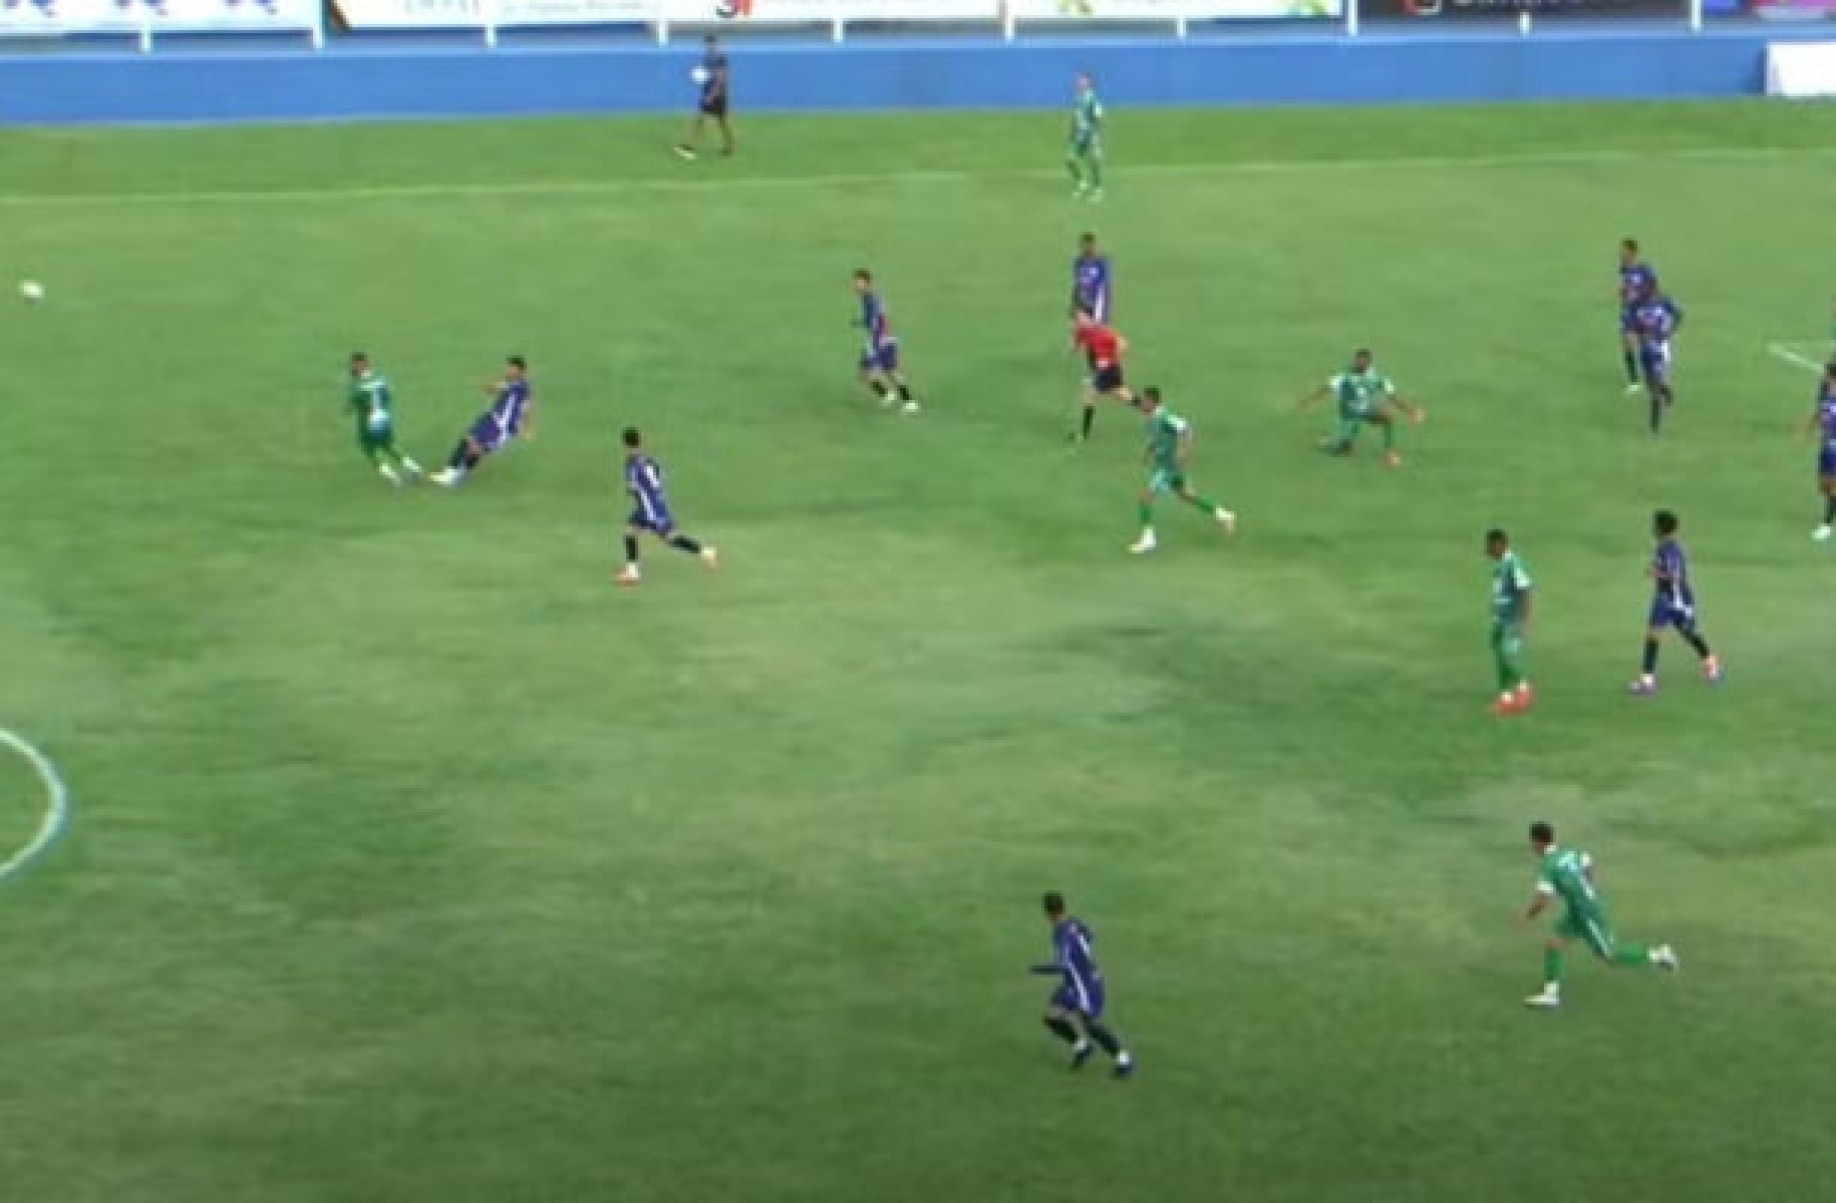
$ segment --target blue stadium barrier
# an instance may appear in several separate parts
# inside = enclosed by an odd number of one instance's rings
[[[1129,37],[1001,41],[878,38],[864,41],[739,44],[734,49],[735,101],[740,112],[956,108],[1044,108],[1062,105],[1067,78],[1076,70],[1095,70],[1112,104],[1174,106],[1465,102],[1734,97],[1761,92],[1766,44],[1799,31],[1747,26],[1702,31],[1575,28],[1397,33],[1348,38],[1323,34],[1174,39]],[[0,56],[0,124],[196,123],[679,111],[689,105],[693,39],[674,45],[387,46],[304,50],[168,50],[145,54],[67,51]]]

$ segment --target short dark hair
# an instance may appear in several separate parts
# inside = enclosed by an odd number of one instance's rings
[[[353,364],[361,362],[367,362],[369,358],[368,354],[363,351],[353,351],[350,356],[350,360]]]
[[[507,363],[520,371],[527,371],[526,359],[520,355],[512,355],[507,358]]]
[[[1367,347],[1361,347],[1354,351],[1354,358],[1374,358],[1372,351]]]
[[[1066,909],[1065,899],[1062,893],[1057,891],[1049,891],[1044,894],[1042,901],[1044,912],[1049,916],[1055,917],[1064,914]]]
[[[1095,243],[1097,240],[1097,235],[1092,231],[1085,231],[1080,236],[1080,242],[1087,243]]]
[[[1151,403],[1156,404],[1160,404],[1162,396],[1159,386],[1149,386],[1143,389],[1142,396],[1142,401],[1144,405]]]
[[[1654,527],[1661,535],[1669,535],[1675,533],[1679,526],[1679,519],[1675,513],[1666,509],[1660,509],[1654,513]]]
[[[854,279],[864,282],[872,283],[872,272],[868,269],[863,267],[857,268],[853,274]]]
[[[1639,243],[1635,238],[1627,237],[1622,240],[1622,248],[1628,251],[1635,252],[1639,251]]]
[[[1495,543],[1508,543],[1509,539],[1507,532],[1501,528],[1490,528],[1485,535],[1485,539],[1488,544]]]
[[[642,437],[639,429],[633,426],[624,428],[621,438],[623,445],[628,448],[635,449],[642,445]]]
[[[1836,376],[1836,359],[1833,359],[1826,364],[1826,374]]]
[[[1555,840],[1555,830],[1552,824],[1546,821],[1536,821],[1531,824],[1529,830],[1530,839],[1534,842],[1544,844],[1553,844]]]

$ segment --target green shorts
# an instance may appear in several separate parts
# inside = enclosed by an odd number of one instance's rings
[[[1188,486],[1185,473],[1176,467],[1155,467],[1150,474],[1147,484],[1148,492],[1157,495],[1184,492]]]
[[[1090,158],[1101,157],[1102,147],[1100,135],[1093,133],[1072,133],[1068,150],[1070,156],[1078,158]]]
[[[1557,921],[1554,932],[1563,939],[1584,943],[1603,959],[1610,959],[1614,952],[1614,938],[1607,916],[1602,912],[1587,913],[1570,911]]]
[[[392,447],[395,441],[395,435],[392,423],[386,423],[374,428],[365,419],[359,419],[356,424],[356,436],[359,449],[365,451]]]
[[[1495,620],[1492,626],[1490,636],[1490,644],[1493,651],[1502,655],[1515,656],[1523,652],[1524,638],[1521,627],[1515,622],[1508,622]]]

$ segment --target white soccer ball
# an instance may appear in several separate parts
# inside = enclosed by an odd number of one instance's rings
[[[691,70],[690,75],[693,82],[698,86],[706,85],[710,78],[710,72],[706,67],[698,65]]]
[[[35,304],[43,301],[46,295],[44,287],[35,281],[25,281],[20,284],[20,293],[24,301],[31,304]]]

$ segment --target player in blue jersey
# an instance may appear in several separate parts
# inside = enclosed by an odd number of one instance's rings
[[[855,324],[864,332],[864,345],[858,363],[859,378],[880,400],[883,406],[891,407],[897,401],[903,414],[917,414],[921,408],[901,370],[899,340],[892,330],[886,307],[874,285],[871,272],[863,268],[854,272],[853,285],[859,304],[859,313]]]
[[[1109,257],[1100,251],[1096,234],[1086,232],[1079,239],[1079,253],[1074,260],[1069,315],[1074,323],[1080,315],[1104,326],[1112,322],[1112,271]]]
[[[1679,519],[1672,511],[1660,510],[1653,517],[1653,532],[1656,543],[1648,573],[1654,585],[1643,652],[1641,675],[1628,687],[1635,696],[1650,696],[1657,692],[1656,670],[1661,635],[1667,630],[1674,630],[1700,657],[1704,678],[1714,684],[1723,679],[1720,662],[1700,633],[1698,626],[1698,612],[1686,554],[1678,537]]]
[[[1031,967],[1031,973],[1059,978],[1059,984],[1049,1000],[1043,1023],[1049,1031],[1073,1047],[1071,1069],[1080,1069],[1093,1053],[1092,1041],[1114,1059],[1116,1077],[1126,1078],[1134,1071],[1134,1061],[1118,1035],[1100,1021],[1106,1005],[1105,985],[1092,951],[1094,935],[1082,921],[1067,914],[1065,900],[1059,892],[1048,892],[1043,899],[1044,914],[1052,928],[1053,962]]]
[[[1650,433],[1659,434],[1664,414],[1675,401],[1671,378],[1673,363],[1672,340],[1683,319],[1682,312],[1667,295],[1654,289],[1643,296],[1634,313],[1635,336],[1638,342],[1638,358],[1648,396]]]
[[[633,509],[628,518],[624,538],[625,564],[615,579],[620,586],[636,586],[642,581],[639,563],[639,538],[646,532],[681,552],[699,557],[708,568],[717,568],[719,559],[717,549],[680,532],[669,507],[662,470],[656,461],[644,451],[641,432],[634,427],[623,430],[622,442],[625,449],[624,484],[633,501]]]
[[[1618,271],[1619,330],[1628,395],[1636,393],[1640,385],[1639,343],[1635,318],[1636,309],[1647,293],[1656,292],[1658,281],[1655,271],[1641,259],[1639,244],[1635,239],[1625,238],[1620,245]]]
[[[730,157],[736,152],[736,140],[730,121],[730,76],[728,60],[715,35],[705,36],[702,60],[690,73],[697,88],[696,113],[691,126],[683,141],[674,147],[677,155],[686,160],[698,159],[700,139],[710,119],[717,125],[722,136],[722,156]]]
[[[462,483],[484,457],[501,449],[518,437],[534,438],[534,403],[527,375],[526,361],[520,355],[507,358],[504,374],[500,379],[485,386],[485,392],[493,398],[490,408],[478,418],[461,438],[450,455],[447,466],[429,478],[433,482],[450,488]]]
[[[1823,499],[1824,509],[1821,523],[1813,532],[1812,538],[1820,542],[1829,541],[1836,526],[1836,352],[1827,365],[1824,378],[1819,387],[1816,404],[1807,428],[1819,441],[1818,468],[1818,486]]]

